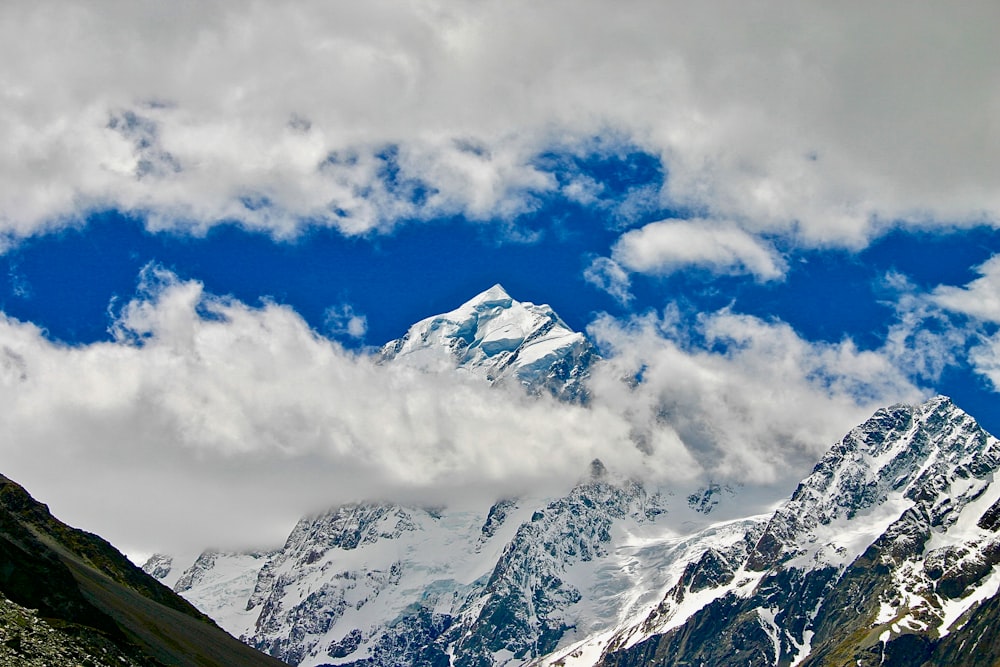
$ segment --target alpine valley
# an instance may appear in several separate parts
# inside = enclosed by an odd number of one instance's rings
[[[834,445],[786,500],[755,516],[742,516],[744,488],[709,483],[694,489],[651,488],[617,476],[596,459],[567,494],[499,499],[490,506],[470,510],[357,501],[300,520],[280,549],[236,553],[209,551],[190,557],[155,555],[143,568],[244,642],[291,665],[411,666],[418,667],[713,665],[1000,665],[1000,485],[992,483],[1000,463],[1000,443],[944,396],[920,404],[885,407]],[[404,336],[381,347],[381,364],[409,364],[429,372],[471,373],[490,383],[518,383],[528,391],[587,405],[587,377],[601,358],[583,335],[572,331],[549,307],[517,302],[497,285],[453,311],[416,323]]]

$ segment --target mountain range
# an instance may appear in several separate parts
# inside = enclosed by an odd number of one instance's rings
[[[570,490],[494,500],[479,508],[432,507],[360,500],[301,518],[277,549],[152,556],[140,571],[100,538],[65,526],[12,480],[0,479],[0,664],[243,665],[470,667],[611,667],[697,665],[859,666],[880,665],[1000,665],[1000,485],[992,484],[1000,464],[1000,442],[944,396],[920,404],[886,406],[833,444],[788,497],[762,513],[742,517],[746,490],[736,484],[705,483],[694,488],[656,486],[617,475],[611,462],[593,461]],[[379,351],[380,364],[406,364],[430,373],[462,373],[587,406],[587,378],[601,358],[584,336],[570,330],[549,307],[517,302],[496,285],[453,311],[423,320]]]
[[[991,484],[1000,462],[1000,443],[944,396],[920,404],[885,407],[833,445],[786,501],[764,514],[733,519],[731,510],[742,503],[739,485],[709,484],[693,491],[653,487],[614,475],[596,459],[568,494],[503,499],[474,511],[357,501],[301,520],[278,550],[236,553],[208,551],[187,562],[158,554],[144,567],[248,644],[294,665],[509,667],[516,665],[579,666],[698,665],[991,665],[1000,662],[1000,635],[992,630],[1000,586],[1000,488]],[[450,312],[423,320],[380,350],[382,363],[406,363],[430,372],[469,372],[492,384],[517,382],[531,393],[548,393],[568,401],[587,403],[586,378],[601,358],[583,335],[571,331],[550,308],[515,301],[498,285]],[[730,507],[730,518],[716,520],[719,503]]]

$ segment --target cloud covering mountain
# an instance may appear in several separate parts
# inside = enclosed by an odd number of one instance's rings
[[[879,406],[948,393],[991,429],[1000,382],[1000,194],[994,178],[1000,171],[1000,64],[994,56],[997,4],[838,6],[817,3],[547,2],[275,3],[13,0],[0,6],[0,451],[10,474],[50,501],[58,515],[137,551],[279,539],[302,513],[343,500],[383,496],[433,503],[573,483],[594,457],[628,475],[781,485],[798,479],[830,442]],[[448,311],[498,281],[518,300],[551,304],[571,329],[587,335],[604,359],[590,374],[586,408],[465,377],[379,362],[371,351],[422,318]]]
[[[393,498],[432,503],[455,503],[574,484],[597,457],[621,474],[660,480],[718,479],[770,484],[800,474],[845,426],[889,399],[920,397],[920,391],[881,354],[858,351],[849,344],[817,345],[801,339],[789,327],[723,312],[708,315],[698,324],[715,351],[682,340],[680,322],[649,316],[624,326],[609,319],[596,321],[591,333],[610,355],[593,368],[592,399],[586,407],[527,394],[517,384],[493,386],[465,372],[424,372],[407,364],[379,363],[377,355],[348,350],[311,330],[293,310],[273,303],[255,309],[235,300],[206,294],[198,282],[180,280],[162,268],[148,267],[140,293],[120,310],[112,342],[70,347],[48,341],[37,327],[6,318],[2,323],[3,456],[10,466],[44,490],[63,489],[52,498],[85,497],[88,503],[53,507],[82,525],[97,526],[128,549],[151,550],[160,546],[236,545],[269,535],[276,540],[304,510],[360,498]]]

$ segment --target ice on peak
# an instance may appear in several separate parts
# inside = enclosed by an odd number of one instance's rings
[[[488,289],[474,297],[463,305],[460,310],[469,308],[476,309],[477,306],[484,307],[498,306],[505,307],[510,307],[513,303],[513,299],[501,284],[497,283]]]
[[[433,371],[453,366],[483,377],[492,383],[509,376],[532,391],[544,390],[558,396],[578,400],[584,390],[581,383],[596,356],[591,345],[582,334],[572,331],[549,306],[514,300],[500,284],[496,284],[454,310],[427,318],[413,325],[403,338],[385,344],[381,352],[383,360],[405,363]]]

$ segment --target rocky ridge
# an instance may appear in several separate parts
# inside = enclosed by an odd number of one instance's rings
[[[21,665],[171,665],[201,667],[240,665],[276,666],[283,664],[246,646],[222,631],[211,619],[137,567],[100,537],[67,526],[51,515],[47,506],[33,499],[24,488],[0,474],[0,664]]]
[[[724,554],[708,550],[682,573],[677,583],[641,625],[613,638],[599,664],[619,667],[689,663],[721,665],[904,665],[993,664],[997,660],[995,631],[990,633],[991,649],[983,651],[981,615],[995,609],[1000,577],[1000,537],[996,534],[1000,489],[991,484],[1000,462],[1000,444],[946,398],[938,397],[920,406],[894,406],[880,411],[831,449],[758,535],[749,532],[741,548]]]

